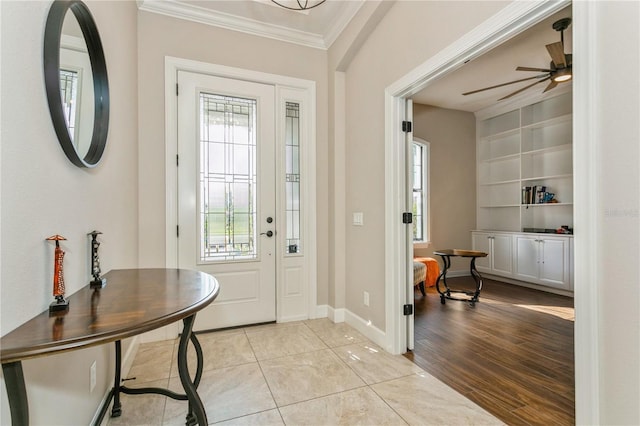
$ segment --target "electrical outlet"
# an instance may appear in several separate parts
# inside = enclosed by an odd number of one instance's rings
[[[364,304],[365,306],[369,306],[369,293],[365,291],[364,294]]]
[[[97,377],[97,365],[95,360],[91,365],[90,370],[90,392],[94,392],[93,391],[96,385]]]

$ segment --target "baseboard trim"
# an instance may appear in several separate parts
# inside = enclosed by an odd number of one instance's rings
[[[337,323],[345,322],[345,308],[340,308],[336,309],[328,305],[317,305],[317,314],[316,318],[329,318],[332,322]]]
[[[569,297],[573,297],[574,295],[573,291],[558,289],[552,287],[548,287],[531,283],[526,282],[502,276],[483,273],[482,276],[484,278],[491,279],[497,281],[537,290]]]
[[[354,328],[360,333],[387,351],[390,351],[387,347],[387,334],[371,324],[371,322],[360,317],[347,309],[343,308],[336,309],[328,305],[317,305],[317,318],[327,318],[336,323],[346,322],[346,323]]]
[[[389,348],[387,348],[387,334],[374,326],[371,321],[365,320],[357,315],[348,310],[345,310],[345,322],[354,328],[359,332],[371,340],[379,346],[389,352]]]

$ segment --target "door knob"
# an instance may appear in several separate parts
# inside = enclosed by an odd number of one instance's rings
[[[268,237],[272,237],[273,235],[273,231],[269,230],[269,231],[261,233],[260,235],[266,235]]]

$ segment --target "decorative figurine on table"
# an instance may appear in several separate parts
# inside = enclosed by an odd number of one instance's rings
[[[97,235],[102,234],[102,232],[95,230],[88,234],[92,236],[91,245],[91,267],[93,279],[90,283],[90,288],[103,288],[106,284],[106,279],[100,277],[101,270],[100,265],[100,261],[98,251],[100,244],[97,240]]]
[[[64,298],[65,289],[63,269],[63,260],[65,252],[60,247],[59,241],[66,240],[66,238],[57,234],[45,239],[49,241],[55,241],[54,267],[53,286],[53,295],[56,300],[50,304],[49,311],[52,312],[68,310],[69,306],[68,300]]]

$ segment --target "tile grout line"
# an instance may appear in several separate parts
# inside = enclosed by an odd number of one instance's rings
[[[266,377],[263,369],[261,364],[256,355],[254,348],[248,335],[245,328],[244,333],[246,338],[253,355],[256,360],[256,363],[259,369],[263,379],[266,385],[276,410],[277,410],[279,416],[284,425],[285,422],[281,412],[280,411],[274,395],[270,385]],[[241,416],[237,418],[245,417],[246,416]],[[258,413],[253,413],[256,414]]]

